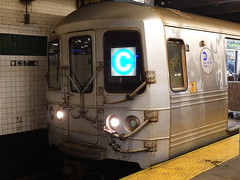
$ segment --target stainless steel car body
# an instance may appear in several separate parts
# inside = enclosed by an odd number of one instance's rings
[[[50,144],[56,145],[64,152],[79,157],[95,159],[115,159],[139,163],[142,168],[144,168],[204,145],[209,142],[227,136],[227,114],[228,110],[227,99],[227,84],[225,54],[225,38],[240,38],[240,25],[227,22],[185,13],[179,11],[157,7],[149,7],[117,2],[104,2],[81,8],[69,15],[55,28],[51,32],[52,39],[60,38],[61,50],[61,76],[62,84],[61,91],[47,90],[48,106],[56,110],[63,107],[67,115],[61,120],[48,118]],[[148,83],[143,93],[139,94],[132,100],[111,104],[106,103],[125,98],[126,93],[107,93],[104,88],[104,70],[103,39],[104,33],[110,30],[130,30],[137,30],[140,34],[143,54],[144,72],[153,72],[155,83]],[[73,36],[88,35],[93,39],[93,91],[89,93],[73,93],[70,89],[68,40]],[[185,53],[186,61],[187,88],[183,91],[173,91],[170,86],[167,43],[169,39],[181,39],[187,48]],[[112,149],[106,136],[106,132],[102,130],[105,125],[105,121],[111,113],[123,120],[116,132],[121,135],[131,133],[125,127],[123,122],[126,117],[133,115],[139,119],[142,125],[148,117],[157,119],[149,122],[135,134],[124,139],[118,138],[111,138],[121,150],[117,152]],[[201,53],[206,49],[212,61],[210,66],[206,67],[202,64]],[[69,112],[77,115],[83,105],[87,117],[72,118]],[[195,90],[191,91],[191,86],[195,86]]]

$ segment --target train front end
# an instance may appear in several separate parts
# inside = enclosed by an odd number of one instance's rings
[[[49,43],[48,57],[48,89],[47,93],[48,111],[49,143],[65,154],[76,157],[96,160],[111,159],[134,162],[138,163],[143,168],[169,158],[169,88],[165,85],[168,81],[166,54],[163,25],[158,15],[147,7],[115,2],[104,2],[77,10],[65,18],[62,23],[52,31]],[[159,56],[163,60],[158,62]],[[108,12],[103,10],[107,8]]]

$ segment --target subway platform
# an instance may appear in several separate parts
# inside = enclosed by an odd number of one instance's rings
[[[146,169],[138,172],[129,176],[122,178],[122,180],[178,180],[186,180],[190,179],[195,180],[206,180],[204,179],[212,180],[210,179],[219,180],[240,180],[240,167],[239,144],[239,134],[238,134],[201,148],[183,155]]]

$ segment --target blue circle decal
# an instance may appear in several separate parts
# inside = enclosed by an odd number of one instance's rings
[[[203,59],[205,62],[208,58],[207,54],[204,50],[202,54],[203,54]]]
[[[112,48],[111,70],[112,75],[115,76],[135,76],[136,74],[136,61],[135,48]]]
[[[210,49],[207,48],[203,48],[200,55],[201,66],[203,71],[207,74],[210,74],[212,72],[214,65],[214,57]]]

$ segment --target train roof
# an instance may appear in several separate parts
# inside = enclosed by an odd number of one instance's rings
[[[56,29],[66,27],[63,29],[67,29],[72,24],[76,24],[84,22],[91,22],[92,27],[98,28],[99,24],[104,28],[104,23],[110,20],[115,21],[117,26],[117,20],[129,20],[144,21],[150,19],[156,18],[161,19],[162,23],[166,26],[178,27],[183,28],[200,30],[205,31],[221,33],[231,35],[236,35],[240,36],[240,24],[217,19],[207,17],[193,14],[187,13],[177,10],[167,8],[159,7],[142,6],[133,4],[113,1],[107,1],[86,6],[78,9],[67,16],[60,22]]]
[[[222,20],[194,14],[183,12],[179,10],[157,7],[153,7],[157,13],[159,13],[162,20],[166,26],[179,27],[189,29],[193,29],[212,32],[223,33],[221,34],[238,35],[239,37],[240,33],[239,28],[240,28],[240,24],[226,21]]]

